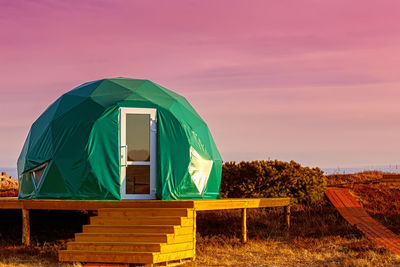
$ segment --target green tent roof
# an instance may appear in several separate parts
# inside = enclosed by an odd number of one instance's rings
[[[148,80],[116,78],[104,79],[85,83],[66,93],[49,106],[41,116],[33,123],[18,160],[18,174],[20,185],[19,199],[121,199],[119,113],[121,107],[152,108],[157,109],[157,199],[215,199],[219,197],[222,162],[221,157],[206,124],[185,98]],[[196,155],[213,163],[208,176],[203,178],[206,185],[201,188],[197,185],[191,168],[196,167]],[[35,182],[34,170],[37,170],[46,165],[39,181]]]

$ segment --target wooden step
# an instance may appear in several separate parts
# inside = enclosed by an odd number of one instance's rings
[[[172,243],[193,242],[193,233],[183,235],[165,234],[141,233],[75,233],[75,240],[81,242],[156,242],[172,244]]]
[[[167,233],[173,234],[179,226],[169,225],[98,225],[93,224],[89,225],[83,225],[83,233],[162,233],[169,234]]]
[[[139,264],[154,263],[153,256],[153,252],[114,252],[92,251],[70,250],[60,250],[59,253],[59,261],[85,262],[90,262],[113,263],[137,263]]]
[[[124,251],[147,252],[161,252],[161,243],[134,242],[98,242],[94,243],[90,242],[78,242],[67,242],[67,250],[72,250],[95,251],[116,251],[120,252]]]
[[[106,207],[98,210],[98,216],[90,217],[90,225],[83,225],[83,233],[77,233],[75,236],[75,241],[67,243],[67,250],[58,252],[60,261],[86,262],[103,263],[120,263],[149,264],[166,262],[194,258],[194,216],[193,208],[183,208],[178,205],[187,203],[172,204],[171,206],[160,208],[158,205],[163,206],[168,204],[161,202],[157,202],[157,205],[150,207],[146,206],[135,206],[124,208]]]
[[[100,216],[156,216],[171,216],[186,217],[193,218],[193,210],[189,209],[179,208],[106,208],[104,209],[99,209],[98,214]]]
[[[114,251],[121,252],[125,251],[146,252],[154,252],[169,253],[193,249],[193,242],[180,243],[176,244],[157,243],[141,242],[95,242],[97,243],[89,242],[67,242],[67,250],[72,250],[95,251]]]
[[[169,217],[165,216],[161,217],[153,217],[147,216],[149,217],[129,216],[122,217],[106,216],[96,216],[90,218],[90,223],[100,225],[174,225],[189,226],[193,225],[193,219],[182,217]]]
[[[157,233],[172,234],[183,235],[193,233],[193,227],[185,227],[170,225],[83,225],[83,233]]]
[[[170,253],[157,253],[153,254],[153,262],[156,263],[166,262],[171,261],[183,259],[193,258],[194,254],[193,255],[193,250],[185,250],[187,251],[182,251]]]
[[[173,238],[173,234],[164,234],[142,233],[75,233],[75,240],[81,242],[107,242],[105,241],[114,242],[142,242],[140,241],[155,242],[166,243]]]
[[[145,216],[123,216],[119,217],[111,216],[97,216],[89,218],[91,224],[118,225],[174,225],[189,226],[193,225],[193,219],[182,217],[161,216],[157,217]]]
[[[193,258],[193,250],[189,250],[170,253],[139,252],[120,252],[114,251],[110,252],[102,251],[91,251],[69,250],[60,250],[59,253],[59,260],[62,261],[85,262],[96,262],[119,263],[128,263],[147,264],[163,262],[189,258]]]

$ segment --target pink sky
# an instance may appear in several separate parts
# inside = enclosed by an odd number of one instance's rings
[[[309,166],[336,167],[398,164],[400,158],[400,1],[324,1],[320,0],[306,1],[128,1],[117,0],[75,1],[57,1],[44,0],[28,1],[2,0],[0,4],[0,167],[14,167],[30,126],[46,107],[63,93],[84,82],[101,78],[118,76],[149,79],[183,95],[189,100],[208,124],[225,161],[267,159],[294,160]]]

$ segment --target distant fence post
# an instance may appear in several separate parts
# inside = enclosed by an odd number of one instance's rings
[[[30,244],[30,221],[29,210],[24,208],[22,210],[22,243],[27,246],[31,245]]]

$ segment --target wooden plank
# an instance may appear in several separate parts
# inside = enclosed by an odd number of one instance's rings
[[[75,240],[81,242],[145,242],[143,241],[151,242],[155,242],[166,243],[173,240],[174,234],[163,234],[141,233],[75,233]]]
[[[279,207],[286,206],[290,205],[290,198],[264,198],[266,199],[261,199],[259,200],[259,204],[254,207]]]
[[[197,242],[196,238],[197,232],[197,214],[195,209],[193,209],[193,261],[197,260],[196,259],[196,246]]]
[[[186,251],[182,251],[170,253],[154,253],[154,263],[166,262],[171,261],[182,259],[191,258],[193,257],[193,250],[188,250]]]
[[[150,200],[129,200],[107,201],[78,200],[77,200],[18,200],[22,202],[24,207],[28,209],[36,209],[59,210],[97,210],[101,208],[194,208],[194,202],[184,200],[180,201],[176,200],[172,201]]]
[[[127,217],[101,216],[91,217],[91,224],[104,225],[181,225],[183,218],[179,217],[168,217],[164,216],[160,217],[132,217],[134,216]]]
[[[192,234],[193,232],[193,226],[189,226],[191,227],[176,227],[175,230],[175,234],[178,235],[185,235]]]
[[[161,244],[161,253],[169,253],[176,252],[180,251],[193,250],[193,242],[184,242],[186,243],[168,244]]]
[[[0,209],[22,209],[23,207],[22,202],[17,199],[19,198],[15,197],[11,198],[6,198],[0,197]]]
[[[29,210],[25,209],[22,209],[22,243],[27,246],[30,246],[30,221]]]
[[[248,209],[244,208],[242,210],[242,242],[245,243],[247,242],[247,210]]]
[[[350,193],[349,193],[347,189],[331,188],[326,189],[326,195],[333,205],[337,208],[342,217],[357,227],[360,231],[364,233],[367,238],[386,247],[387,249],[396,254],[400,255],[400,237],[376,221],[370,216],[366,212]]]
[[[122,264],[112,263],[87,263],[82,266],[84,267],[129,267],[129,264],[125,264],[121,263]]]
[[[58,210],[97,210],[103,208],[196,208],[196,210],[209,210],[230,209],[251,208],[274,207],[286,206],[290,204],[290,198],[275,198],[253,199],[221,199],[217,200],[173,201],[147,200],[132,200],[110,201],[78,200],[20,200],[13,198],[0,199],[0,209],[20,209],[24,208],[29,209]]]
[[[59,261],[85,262],[99,262],[104,263],[102,262],[111,263],[135,263],[140,264],[153,263],[153,255],[156,253],[148,252],[149,253],[143,252],[138,253],[136,252],[118,252],[114,251],[112,252],[96,251],[92,251],[61,250],[59,253]]]
[[[159,233],[172,234],[179,230],[180,227],[169,225],[154,225],[148,226],[150,225],[117,225],[83,225],[83,233]]]
[[[139,242],[80,242],[74,241],[76,242],[67,242],[67,250],[72,250],[95,251],[116,251],[123,252],[121,251],[140,252],[161,252],[161,243],[155,243],[145,242],[147,243]]]
[[[208,210],[213,210],[234,209],[251,208],[274,207],[281,207],[285,206],[290,205],[290,198],[264,198],[260,199],[230,199],[208,200],[198,200],[194,201],[194,206],[197,211]]]
[[[191,234],[177,235],[168,236],[168,240],[167,243],[170,244],[178,243],[193,242],[195,241],[195,237],[193,233],[189,233]],[[195,248],[195,243],[194,246]]]
[[[98,214],[100,216],[173,216],[188,217],[192,217],[194,214],[185,208],[102,208],[104,209],[99,209]]]
[[[171,244],[189,242],[193,242],[193,233],[182,235],[169,234],[137,233],[75,233],[75,241],[82,242],[155,242]]]

